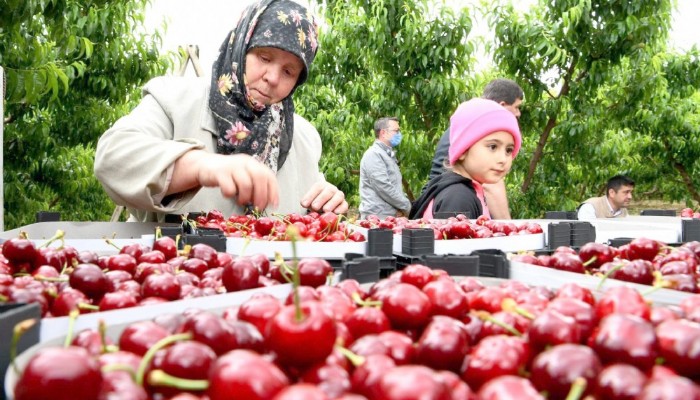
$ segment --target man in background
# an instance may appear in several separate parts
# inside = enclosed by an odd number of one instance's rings
[[[599,218],[620,218],[629,216],[627,208],[632,198],[632,194],[635,184],[633,180],[624,175],[616,175],[609,179],[606,186],[606,195],[587,199],[579,206],[577,215],[579,220],[589,220]]]
[[[398,119],[393,117],[385,117],[377,120],[374,125],[374,129],[376,140],[366,151],[361,159],[360,170],[360,204],[359,208],[360,216],[363,220],[370,215],[376,215],[382,219],[388,216],[395,216],[408,215],[411,205],[409,200],[402,188],[402,177],[394,148],[398,146],[402,139]]]
[[[512,113],[517,118],[521,116],[520,107],[524,97],[524,93],[521,87],[515,82],[509,79],[501,78],[490,81],[485,87],[481,97],[487,99],[495,101]],[[487,184],[483,185],[484,193],[492,219],[511,219],[507,197],[505,183],[502,179],[500,182],[493,184]],[[449,148],[449,126],[438,143],[432,163],[429,180],[443,173],[444,171],[444,161],[448,154]]]

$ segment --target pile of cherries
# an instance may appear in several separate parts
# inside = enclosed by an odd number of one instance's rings
[[[139,399],[408,400],[584,399],[700,399],[700,295],[691,296],[674,307],[651,305],[634,288],[618,287],[596,294],[571,282],[556,290],[531,286],[514,281],[502,281],[486,285],[476,277],[457,279],[422,265],[413,264],[383,280],[364,286],[347,279],[335,285],[301,285],[283,300],[261,292],[219,314],[197,308],[131,324],[113,341],[94,330],[80,331],[65,348],[45,347],[31,358],[15,384],[15,399]]]
[[[405,229],[428,228],[433,229],[435,240],[486,238],[544,233],[542,227],[534,222],[526,222],[516,223],[512,221],[506,221],[492,220],[484,215],[472,221],[462,213],[457,216],[439,220],[423,219],[410,220],[405,217],[398,217],[388,216],[382,219],[377,216],[371,215],[364,219],[359,220],[354,223],[366,229],[375,228],[391,229],[396,234],[400,234]]]
[[[688,218],[700,218],[700,211],[693,210],[692,208],[686,207],[681,210],[680,215],[681,217]]]
[[[67,316],[74,310],[84,313],[111,310],[225,293],[289,282],[290,275],[281,270],[279,264],[272,263],[263,253],[246,256],[234,256],[225,252],[219,252],[209,245],[201,243],[179,250],[175,240],[167,235],[155,239],[152,246],[135,243],[124,246],[115,254],[99,256],[93,251],[78,251],[70,246],[38,247],[28,238],[12,238],[3,243],[0,258],[0,302],[40,304],[43,317]],[[308,257],[299,265],[301,282],[324,282],[333,269],[326,260]]]
[[[629,243],[618,247],[593,242],[582,245],[578,251],[568,246],[558,247],[552,254],[536,255],[530,253],[513,255],[511,260],[572,272],[597,275],[639,284],[652,285],[688,292],[696,293],[700,292],[700,241],[687,242],[677,247],[671,247],[662,242],[646,238],[635,238]]]
[[[296,240],[302,240],[318,242],[366,242],[366,237],[361,233],[352,229],[342,215],[331,212],[325,212],[320,214],[316,212],[310,212],[304,215],[295,213],[285,214],[278,214],[271,216],[251,214],[243,215],[234,214],[226,218],[219,210],[212,210],[207,213],[197,217],[194,221],[198,227],[220,229],[227,237],[241,237],[259,240],[280,241],[287,241],[291,239],[289,227],[293,227],[293,234]]]

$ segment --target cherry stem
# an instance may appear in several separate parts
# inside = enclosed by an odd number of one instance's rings
[[[106,323],[101,318],[98,323],[98,330],[100,338],[101,344],[101,353],[103,354],[108,352],[106,340]]]
[[[293,280],[292,278],[293,272],[292,268],[288,266],[280,253],[276,251],[275,256],[275,265],[279,266],[282,277],[287,283],[293,284]]]
[[[246,237],[246,238],[240,252],[240,256],[242,256],[244,255],[247,248],[250,245],[251,241],[249,237]]]
[[[99,307],[95,305],[83,302],[78,304],[78,309],[81,310],[95,311],[99,311]]]
[[[68,282],[69,279],[68,276],[60,277],[46,277],[42,275],[38,274],[39,275],[34,275],[34,279],[37,281],[44,282],[60,282],[58,283],[64,282]]]
[[[209,380],[196,380],[176,377],[167,373],[161,369],[151,370],[148,376],[148,383],[153,386],[163,386],[175,388],[187,391],[204,391],[208,389],[209,385]]]
[[[125,364],[116,363],[114,364],[109,364],[101,367],[101,371],[103,374],[115,371],[124,371],[130,374],[132,380],[135,380],[135,376],[136,372],[131,365]]]
[[[473,313],[479,318],[487,322],[490,322],[504,329],[513,335],[518,337],[522,337],[524,335],[513,326],[495,318],[489,313],[484,311],[477,311]]]
[[[160,226],[157,226],[155,230],[155,238],[156,240],[162,237],[162,231]]]
[[[176,334],[168,336],[160,340],[150,347],[141,360],[136,375],[136,383],[141,386],[143,385],[144,376],[146,371],[157,351],[179,341],[191,340],[193,336],[189,331],[188,333]]]
[[[104,239],[107,244],[113,247],[119,251],[121,251],[122,248],[116,245],[111,239],[106,238]]]
[[[292,248],[292,265],[293,263],[292,271],[293,273],[292,278],[293,292],[295,311],[295,317],[297,322],[301,322],[304,317],[301,307],[301,300],[299,294],[298,288],[300,285],[300,278],[297,254],[296,243],[298,236],[298,229],[294,225],[287,228],[287,233],[290,239]]]
[[[363,300],[358,292],[353,292],[351,297],[354,302],[362,307],[376,307],[378,308],[382,306],[382,302],[381,301],[371,300]]]
[[[61,230],[57,230],[55,235],[49,239],[44,243],[42,245],[38,246],[40,248],[47,247],[52,243],[57,240],[61,240],[61,245],[57,248],[63,248],[65,243],[65,232]]]
[[[583,266],[586,267],[587,267],[597,260],[597,256],[594,256],[590,258],[590,259],[583,263]]]
[[[646,297],[661,289],[662,289],[666,288],[662,285],[657,285],[659,286],[654,286],[649,289],[645,290],[644,292],[640,293],[642,297]]]
[[[17,356],[17,350],[20,338],[31,328],[37,323],[37,319],[33,318],[31,319],[23,320],[15,325],[13,329],[13,334],[11,343],[9,357],[10,355],[10,361],[16,374],[19,375],[20,373],[19,369],[15,361]]]
[[[74,328],[75,322],[78,317],[80,313],[78,309],[74,309],[69,312],[69,324],[65,340],[64,341],[64,347],[69,347],[72,341],[72,339]]]
[[[348,349],[342,346],[336,346],[335,348],[352,363],[354,367],[357,367],[362,365],[365,361],[365,357],[362,356],[354,353]]]
[[[505,298],[502,302],[501,306],[504,311],[512,312],[522,316],[530,320],[534,320],[535,316],[527,310],[523,308],[518,306],[517,302],[511,298]]]
[[[584,393],[587,386],[587,380],[582,377],[577,377],[572,383],[570,390],[565,400],[577,400],[581,399]]]
[[[603,286],[605,281],[615,272],[622,268],[625,265],[622,263],[618,263],[607,271],[603,276],[596,287],[596,290],[599,291],[601,290]]]

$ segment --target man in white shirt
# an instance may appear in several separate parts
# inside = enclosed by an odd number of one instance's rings
[[[632,194],[635,184],[633,180],[624,175],[616,175],[608,180],[606,187],[606,195],[604,196],[591,198],[586,200],[579,206],[577,215],[579,220],[589,220],[599,218],[620,218],[628,216],[627,208],[632,198]]]

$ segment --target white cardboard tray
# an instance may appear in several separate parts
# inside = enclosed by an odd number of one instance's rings
[[[645,296],[644,297],[655,303],[663,305],[677,305],[682,300],[694,294],[676,290],[668,289],[656,289],[651,286],[638,284],[614,279],[606,279],[599,289],[599,285],[601,278],[599,277],[571,272],[514,261],[510,261],[510,279],[533,285],[543,285],[552,288],[560,288],[563,284],[572,282],[595,291],[604,291],[612,287],[621,286],[627,286],[635,289]]]
[[[291,284],[281,284],[272,286],[222,294],[182,300],[170,301],[165,303],[133,307],[124,309],[82,314],[75,320],[74,332],[89,328],[97,328],[99,321],[103,320],[110,325],[126,323],[153,318],[160,315],[176,312],[181,312],[189,308],[210,309],[224,309],[233,305],[241,303],[254,294],[264,292],[279,298],[285,298],[291,292]],[[49,318],[42,318],[40,329],[40,343],[59,337],[65,336],[69,325],[69,317],[53,317]]]
[[[160,315],[172,313],[181,313],[188,309],[196,309],[208,310],[219,314],[229,307],[239,305],[256,293],[268,293],[280,299],[285,299],[291,291],[291,284],[285,284],[205,297],[176,301],[154,305],[128,308],[128,309],[81,315],[76,321],[74,328],[76,333],[85,328],[97,328],[99,320],[103,320],[108,324],[107,335],[115,341],[129,323],[152,319]],[[40,342],[20,354],[16,360],[19,370],[23,370],[33,355],[45,347],[62,346],[64,341],[68,325],[68,317],[42,319]],[[13,390],[18,377],[10,364],[4,378],[4,389],[8,400],[13,399]]]

